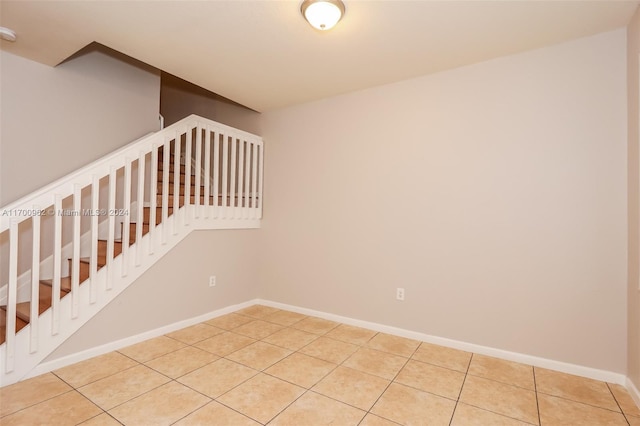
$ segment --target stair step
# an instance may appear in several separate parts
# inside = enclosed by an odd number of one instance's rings
[[[158,174],[160,177],[161,173],[160,172],[164,171],[164,163],[160,161],[158,163]],[[186,166],[184,165],[180,165],[180,174],[183,175],[186,173]],[[172,175],[174,170],[174,166],[173,161],[171,161],[169,167],[170,175]]]
[[[174,195],[169,195],[168,198],[168,204],[173,207],[174,199]],[[185,197],[184,195],[180,195],[179,198],[179,205],[180,207],[184,205],[184,201]],[[161,195],[163,194],[157,195],[157,201],[155,201],[159,204],[162,204],[163,200],[162,201],[163,195]],[[190,202],[192,205],[195,201],[195,195],[191,194],[190,195]],[[200,198],[200,204],[204,204],[205,197],[202,195],[198,198]],[[213,202],[214,197],[210,195],[209,200],[210,198],[210,205],[214,203]]]
[[[137,235],[136,234],[136,228],[137,224],[132,222],[131,224],[130,222],[130,231],[129,237],[130,245],[134,244],[136,240]],[[147,234],[149,231],[149,223],[143,223],[142,234],[143,236]]]
[[[61,277],[61,283],[60,281],[61,291],[61,297],[63,296],[62,292],[63,293],[65,294],[71,291],[71,277]],[[51,279],[49,280],[40,280],[40,283],[45,286],[47,286],[52,289],[53,285],[53,280]],[[49,294],[51,294],[51,290],[49,290]],[[42,292],[42,288],[41,286],[41,290]]]
[[[175,192],[175,187],[172,183],[168,185],[168,190],[169,194],[173,195]],[[180,195],[184,195],[186,186],[184,185],[179,185],[179,189]],[[196,188],[195,184],[191,184],[190,187],[190,195],[195,193]],[[163,185],[158,185],[157,190],[158,195],[163,193]],[[204,193],[204,185],[200,185],[200,194]]]
[[[181,185],[184,185],[186,181],[186,173],[180,173],[179,176],[179,180]],[[157,177],[157,181],[159,186],[162,182],[163,180],[163,174],[158,172]],[[172,185],[173,184],[175,179],[174,178],[175,174],[171,173],[169,175],[169,181]],[[191,176],[190,181],[191,185],[195,185],[195,174],[192,173]]]
[[[150,223],[150,218],[151,208],[149,207],[144,207],[143,216],[143,222],[146,223]],[[162,220],[162,207],[156,207],[156,225],[160,224]],[[171,216],[173,213],[173,207],[169,207],[168,210],[168,216]]]
[[[164,156],[163,149],[159,149],[158,152],[158,161],[159,161],[163,160]],[[173,161],[175,158],[175,154],[173,149],[171,149],[170,158]]]
[[[6,324],[7,326],[6,317],[7,313],[4,307],[0,307],[0,344],[4,343],[6,339]],[[23,320],[19,318],[16,318],[16,333],[26,326],[28,323]]]
[[[98,269],[106,265],[106,256],[99,256],[98,255],[97,260]],[[91,259],[90,257],[81,257],[80,260],[80,265],[85,264],[90,265]],[[70,263],[73,259],[69,259]]]
[[[79,282],[80,284],[87,280],[90,276],[90,257],[82,257],[79,261]],[[106,256],[98,256],[98,270],[102,268],[106,263]],[[72,276],[73,270],[73,259],[68,259],[69,265],[70,277]]]
[[[107,240],[100,240],[99,238],[98,243],[98,257],[106,257],[108,242]],[[117,240],[115,241],[114,242],[114,257],[115,257],[122,253],[122,242]]]
[[[51,294],[52,296],[52,283],[51,285],[47,281],[44,280],[40,282],[39,291],[39,314],[41,314],[51,307],[52,301]],[[25,323],[29,323],[30,319],[30,302],[28,301],[16,304],[16,317],[25,322]],[[64,297],[70,291],[70,277],[61,278],[61,283],[60,298]],[[6,310],[6,306],[2,306],[2,309]]]
[[[30,302],[22,302],[17,304],[16,305],[16,314],[17,318],[29,323],[30,319]],[[44,310],[39,312],[40,313],[44,312]]]

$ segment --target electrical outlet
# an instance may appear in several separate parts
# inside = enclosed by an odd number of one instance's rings
[[[400,301],[404,301],[405,297],[405,289],[403,288],[397,288],[396,291],[396,299]]]
[[[209,279],[209,287],[215,287],[216,285],[216,276],[210,276]]]

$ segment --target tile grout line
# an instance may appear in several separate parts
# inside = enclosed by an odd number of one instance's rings
[[[122,422],[121,422],[111,415],[108,411],[104,409],[86,395],[80,391],[78,387],[73,386],[61,377],[56,374],[53,370],[51,373],[55,375],[59,379],[65,383],[73,389],[71,390],[76,392],[92,404],[102,411],[102,412],[90,418],[83,421],[83,423],[96,417],[100,416],[101,414],[105,414],[112,418],[120,424],[122,425]],[[109,375],[97,380],[85,384],[80,387],[86,386],[90,384],[98,382],[98,381],[112,376],[121,372],[121,371],[125,371],[135,367],[136,365],[129,367]],[[137,364],[140,365],[140,363]]]
[[[254,368],[233,360],[227,358],[227,356],[239,351],[250,345],[247,345],[234,351],[220,358],[232,362],[234,362],[257,371],[257,373],[249,378],[248,378],[230,389],[213,399],[218,403],[244,416],[253,420],[262,425],[266,425],[292,404],[303,395],[307,392],[307,389],[293,383],[286,381],[285,382],[289,383],[302,388],[306,390],[297,398],[265,423],[261,423],[261,422],[229,406],[218,400],[219,398],[245,383],[249,380],[255,377],[261,373],[277,379],[283,380],[265,372],[264,371],[282,360],[287,358],[298,351],[293,351],[285,357],[275,362],[262,370],[257,370]],[[281,348],[280,346],[271,344],[262,340],[282,330],[288,328],[292,328],[289,326],[282,326],[282,329],[269,334],[265,336],[260,339],[256,339],[252,344],[256,342],[260,342],[272,345]],[[242,325],[233,328],[227,331],[231,332]],[[284,348],[282,349],[292,350],[288,348]],[[298,322],[297,320],[294,324]],[[239,335],[239,333],[234,333]]]
[[[474,353],[471,353],[467,367],[465,373],[461,387],[453,410],[449,424],[449,426],[452,424],[454,416],[459,404],[461,395],[468,375],[469,373],[470,366],[473,359]]]
[[[630,426],[630,422],[628,419],[626,414],[622,408],[614,393],[609,384],[610,383],[606,383],[606,385],[613,398],[616,403],[616,404],[620,410],[620,412],[623,416],[628,425]]]
[[[590,407],[606,411],[611,413],[624,414],[622,411],[617,411],[604,407],[580,401],[566,397],[540,391],[539,393],[550,397],[555,398],[574,403]],[[616,404],[617,406],[617,401]]]
[[[377,398],[366,413],[365,418],[367,414],[378,415],[371,412],[371,411],[394,382],[400,373],[406,366],[415,354],[422,342],[419,342],[417,346],[409,357],[407,357],[405,363],[398,370],[385,388]],[[376,336],[381,333],[377,333],[366,342],[369,343]],[[396,422],[383,416],[378,416],[391,421]],[[388,353],[390,352],[379,351],[384,353]],[[376,349],[368,347],[370,349]],[[413,340],[412,338],[408,340]]]
[[[294,384],[295,385],[303,388],[304,392],[300,396],[296,398],[273,417],[264,425],[268,425],[271,422],[291,406],[298,400],[309,392],[314,392],[312,393],[319,394],[311,390],[311,388],[321,381],[343,364],[339,363],[326,374],[309,388],[307,388]],[[287,356],[287,358],[294,353],[299,353],[300,350],[310,345],[318,339],[318,338],[323,337],[329,332],[339,326],[339,322],[338,325],[327,331],[323,334],[319,335],[312,341],[295,351],[291,354]],[[325,360],[309,355],[303,353],[302,355],[304,355],[320,360],[327,362],[331,362],[326,360]],[[285,328],[290,328],[295,330],[304,331],[306,330],[300,330],[289,326]],[[276,378],[280,380],[284,380],[277,377],[273,376],[269,374],[269,376]],[[341,401],[337,401],[345,404],[347,403]],[[292,383],[285,380],[288,383]],[[315,334],[314,332],[310,334]],[[346,359],[342,361],[343,363]],[[274,366],[277,362],[273,364]],[[263,374],[268,374],[267,372]],[[324,396],[326,395],[318,394]],[[297,321],[299,322],[303,320]]]
[[[172,380],[181,385],[193,391],[210,399],[210,401],[206,404],[194,410],[173,423],[176,423],[182,419],[194,413],[212,402],[215,402],[235,412],[260,424],[262,424],[257,420],[219,401],[217,399],[256,376],[261,372],[256,369],[226,358],[226,356],[221,356],[215,353],[204,350],[193,345],[208,339],[207,338],[189,345],[192,347],[212,354],[219,357],[219,358],[180,376]],[[231,362],[233,362],[256,371],[256,373],[216,397],[209,396],[196,389],[184,383],[178,381],[176,380],[187,375],[199,369],[212,364],[222,359]],[[240,350],[249,345],[247,345],[237,349]],[[225,330],[225,332],[231,332],[231,330]],[[217,335],[224,334],[222,333],[218,333]],[[237,351],[233,351],[232,353]]]
[[[535,366],[532,366],[532,370],[534,383],[534,389],[536,401],[536,406],[538,417],[538,425],[542,424],[541,420],[540,407],[538,395],[537,384],[535,369]]]

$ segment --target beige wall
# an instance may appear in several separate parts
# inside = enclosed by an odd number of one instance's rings
[[[158,129],[160,78],[156,71],[133,65],[120,57],[113,57],[100,50],[91,51],[53,68],[4,52],[0,52],[0,101],[2,105],[2,123],[0,134],[0,205],[3,206],[148,133]]]
[[[257,242],[258,230],[194,231],[115,299],[50,355],[45,361],[49,361],[68,355],[201,315],[255,298],[257,291],[257,268],[251,268],[258,260]],[[216,275],[217,285],[211,289],[208,285],[210,275]]]
[[[4,206],[148,133],[158,129],[160,82],[159,72],[98,45],[93,45],[86,48],[69,60],[54,68],[0,51],[0,101],[3,113],[0,128],[0,206]],[[21,223],[18,262],[18,274],[28,271],[31,264],[31,235],[30,220]],[[0,286],[8,283],[8,232],[0,235]],[[52,218],[46,218],[42,225],[43,234],[41,258],[45,259],[52,254]],[[71,217],[63,219],[63,245],[70,241],[72,234]],[[47,278],[52,277],[52,270],[43,269],[40,276]],[[88,230],[89,220],[83,220],[83,231]],[[87,207],[90,199],[85,195],[83,202]],[[137,178],[134,173],[134,186]]]
[[[165,126],[172,124],[187,116],[194,114],[259,135],[259,113],[233,102],[193,84],[180,79],[169,74],[163,73],[161,83],[161,104],[160,109],[165,121]]]
[[[266,146],[265,208],[261,241],[261,297],[272,300],[476,344],[617,372],[626,373],[626,239],[626,124],[625,31],[619,30],[552,47],[506,57],[442,73],[263,114],[261,124]],[[405,302],[395,301],[396,286],[406,288]]]
[[[640,389],[640,279],[639,270],[640,252],[639,248],[640,238],[640,212],[639,207],[640,185],[640,153],[639,149],[640,105],[639,91],[640,87],[640,71],[639,67],[640,53],[640,11],[634,15],[629,25],[627,35],[627,81],[628,111],[628,233],[628,291],[627,295],[628,319],[628,361],[627,374],[637,389]]]

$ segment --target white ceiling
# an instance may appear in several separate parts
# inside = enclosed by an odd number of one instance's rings
[[[346,15],[332,31],[322,33],[311,28],[299,13],[300,1],[235,0],[217,1],[13,1],[1,0],[0,5],[0,25],[16,30],[19,39],[15,43],[1,42],[0,49],[54,66],[91,42],[98,42],[258,111],[264,111],[427,74],[626,26],[639,1],[573,1],[513,0],[491,1],[476,0],[414,1],[391,0],[383,1],[346,0]]]

